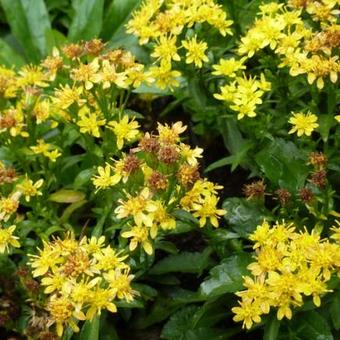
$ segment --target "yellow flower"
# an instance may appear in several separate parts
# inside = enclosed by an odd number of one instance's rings
[[[57,336],[61,337],[63,333],[64,325],[70,326],[74,332],[78,332],[79,329],[75,322],[73,318],[74,308],[69,300],[65,297],[58,297],[57,295],[53,295],[50,300],[47,306],[47,309],[50,314],[52,319],[52,323],[56,323]]]
[[[31,146],[30,149],[36,154],[42,154],[53,162],[55,162],[58,157],[62,155],[61,154],[57,149],[51,150],[52,147],[53,149],[53,145],[45,142],[43,139],[40,139],[36,142],[39,143],[35,146]]]
[[[106,309],[113,313],[117,312],[117,308],[116,305],[111,301],[114,299],[116,295],[116,291],[112,289],[106,289],[97,287],[96,290],[92,291],[90,296],[88,302],[90,306],[86,314],[86,319],[91,321],[96,314],[100,315],[102,309]]]
[[[140,243],[143,248],[148,255],[152,255],[153,251],[153,248],[151,243],[149,239],[149,230],[146,226],[140,225],[136,225],[129,230],[122,233],[121,232],[121,236],[124,238],[131,238],[129,247],[130,251],[132,251],[136,249],[139,243]]]
[[[13,225],[11,227],[5,228],[0,227],[0,253],[2,254],[6,252],[4,251],[8,251],[9,246],[18,247],[16,248],[20,247],[20,243],[17,241],[19,237],[13,236],[13,233],[17,226]]]
[[[117,146],[120,151],[123,148],[125,139],[128,143],[134,140],[137,136],[139,132],[138,127],[139,129],[139,124],[133,118],[130,122],[127,115],[125,115],[119,122],[115,121],[111,121],[107,124],[113,131],[116,136],[117,140]]]
[[[4,197],[0,199],[0,221],[2,220],[7,221],[10,217],[10,216],[16,212],[19,206],[19,200],[21,193],[17,192],[8,197]]]
[[[33,277],[41,276],[47,273],[51,268],[53,272],[57,266],[63,260],[60,256],[60,249],[52,246],[46,242],[43,242],[43,249],[39,249],[39,255],[30,255],[30,264],[33,269],[34,267],[33,273]]]
[[[171,63],[171,60],[178,61],[180,61],[180,57],[177,52],[176,40],[176,36],[170,37],[172,36],[168,36],[163,35],[159,39],[154,49],[154,52],[150,55],[153,57],[161,60],[161,63]]]
[[[219,64],[213,65],[213,68],[216,70],[211,73],[214,75],[221,75],[233,78],[236,77],[236,72],[240,70],[245,70],[247,66],[243,65],[243,64],[246,59],[247,58],[242,58],[238,60],[235,60],[235,58],[231,58],[229,59],[220,59]]]
[[[207,43],[203,41],[197,41],[197,37],[196,36],[192,38],[187,40],[182,41],[182,46],[187,50],[186,55],[186,63],[189,64],[194,63],[196,67],[200,68],[203,66],[203,62],[208,62],[209,60],[205,53],[208,47]]]
[[[126,80],[127,78],[125,72],[117,72],[116,69],[115,65],[110,63],[108,60],[103,60],[102,64],[101,79],[102,85],[104,89],[108,89],[112,83],[121,88],[127,88],[127,84]]]
[[[187,128],[186,124],[185,126],[181,121],[175,123],[170,126],[166,124],[157,123],[157,128],[160,142],[166,144],[173,144],[177,143],[180,139],[179,135],[184,132]]]
[[[144,188],[139,194],[139,195],[135,197],[128,195],[128,200],[124,201],[123,200],[119,200],[120,205],[115,209],[116,217],[120,219],[130,216],[134,217],[134,220],[137,225],[141,225],[143,224],[147,226],[152,226],[153,221],[151,213],[155,212],[158,206],[150,199],[151,195],[149,188]]]
[[[74,69],[72,69],[70,77],[74,80],[79,82],[83,82],[86,90],[90,90],[93,87],[94,83],[98,83],[102,80],[101,75],[98,71],[99,71],[99,63],[97,58],[95,58],[91,63],[87,64],[83,64],[81,63],[78,68]]]
[[[197,218],[199,218],[200,228],[206,225],[208,217],[209,218],[212,225],[216,228],[219,226],[218,219],[221,216],[225,215],[226,211],[223,209],[219,209],[216,207],[218,202],[218,198],[214,195],[210,195],[205,198],[203,202],[193,204],[193,209],[194,211],[193,216]]]
[[[190,165],[194,166],[198,164],[198,158],[202,158],[203,149],[198,147],[196,147],[193,149],[189,148],[191,147],[186,144],[182,143],[181,142],[179,146],[180,148],[180,153],[182,158]]]
[[[93,254],[93,256],[96,260],[97,261],[95,265],[93,266],[98,270],[103,271],[107,271],[111,269],[123,269],[128,268],[128,265],[123,262],[128,256],[126,255],[122,255],[121,257],[122,252],[118,252],[109,246],[107,246],[107,247]]]
[[[233,320],[237,322],[242,321],[243,321],[243,325],[242,328],[246,327],[245,328],[249,329],[253,326],[253,322],[257,323],[261,322],[261,318],[260,315],[262,314],[260,308],[256,303],[252,303],[250,299],[246,301],[239,301],[240,306],[239,307],[235,307],[231,308],[232,312],[236,314],[233,318]]]
[[[41,191],[37,190],[43,185],[44,180],[42,179],[38,180],[37,182],[33,183],[33,181],[27,177],[27,173],[25,177],[25,178],[21,183],[16,185],[16,189],[20,191],[25,197],[26,201],[28,202],[30,201],[30,197],[38,196],[42,195]]]
[[[48,81],[47,77],[40,66],[30,65],[24,65],[19,72],[18,85],[23,87],[28,86],[48,87]]]
[[[53,274],[42,278],[41,283],[42,286],[46,286],[45,290],[44,291],[45,294],[50,294],[54,292],[55,291],[60,291],[63,287],[65,284],[65,278],[58,273],[58,274]]]
[[[113,290],[118,298],[119,299],[124,299],[129,302],[132,301],[134,296],[137,292],[134,291],[131,287],[131,282],[134,277],[133,275],[129,274],[129,270],[128,268],[123,270],[118,269],[112,270],[105,274],[104,275],[105,280],[109,283],[109,287]]]
[[[81,95],[83,92],[83,88],[79,86],[77,87],[73,87],[71,88],[68,84],[64,85],[66,86],[60,85],[60,89],[56,89],[54,95],[54,97],[52,97],[52,102],[58,107],[59,107],[64,110],[71,106],[73,103],[77,103],[79,106],[83,105],[86,101],[85,99],[81,99]]]
[[[171,68],[171,64],[163,64],[160,66],[154,66],[149,69],[150,75],[150,77],[154,79],[156,83],[156,84],[160,89],[164,89],[169,88],[171,91],[174,87],[178,87],[180,83],[179,82],[177,78],[181,76],[181,72],[176,70],[172,70]]]
[[[108,164],[107,163],[104,167],[99,166],[97,169],[98,173],[99,174],[92,177],[92,181],[94,185],[96,188],[96,192],[100,191],[99,190],[108,188],[108,187],[116,185],[121,179],[121,175],[117,174],[112,175],[111,173],[112,167]]]
[[[290,134],[297,132],[298,137],[302,136],[304,133],[306,136],[310,136],[314,129],[318,127],[319,125],[320,124],[316,123],[318,119],[316,115],[315,115],[310,112],[306,113],[308,114],[298,113],[292,113],[293,115],[294,116],[289,119],[289,121],[293,126],[293,128],[289,131],[289,135]]]
[[[340,123],[340,115],[336,115],[335,118],[337,121],[338,122]]]
[[[100,136],[100,132],[99,127],[105,125],[106,121],[102,116],[100,112],[99,111],[91,112],[89,108],[86,105],[79,110],[78,115],[80,119],[77,122],[77,124],[80,128],[80,132],[83,133],[88,133],[97,138],[101,137]]]

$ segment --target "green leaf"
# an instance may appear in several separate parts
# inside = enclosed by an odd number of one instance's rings
[[[335,124],[336,126],[336,122],[334,118],[334,114],[326,115],[327,114],[322,114],[318,116],[318,120],[319,126],[317,130],[318,130],[324,142],[327,142],[328,140],[330,130]]]
[[[70,28],[68,36],[70,40],[76,42],[80,40],[89,40],[93,38],[98,37],[102,27],[102,21],[104,4],[104,0],[73,0],[73,5],[75,12]]]
[[[99,338],[100,320],[100,316],[96,315],[91,321],[87,320],[84,324],[79,335],[79,340],[98,340]]]
[[[299,150],[293,142],[287,142],[282,139],[276,139],[271,142],[255,156],[256,162],[264,174],[274,185],[288,189],[290,191],[295,192],[303,186],[308,175],[309,170],[305,163],[306,161],[301,150]]]
[[[227,165],[229,165],[233,163],[235,157],[233,156],[228,156],[214,162],[208,166],[205,170],[205,173],[209,172],[216,169],[223,167]]]
[[[77,189],[78,189],[86,185],[90,182],[92,176],[95,172],[96,171],[92,168],[87,168],[89,169],[82,170],[76,177],[74,181],[74,188]]]
[[[46,33],[51,27],[47,10],[43,0],[0,0],[3,7],[12,32],[14,36],[23,47],[26,55],[31,61],[37,62],[44,56],[47,54],[47,48]]]
[[[276,313],[273,315],[272,315],[270,319],[266,322],[264,331],[264,335],[263,340],[276,340],[279,334],[280,322],[277,318]]]
[[[331,330],[327,321],[322,315],[317,312],[313,310],[308,312],[299,314],[299,316],[294,318],[293,329],[297,329],[297,335],[304,339],[333,340],[334,338],[331,332]]]
[[[46,31],[47,50],[48,54],[51,54],[54,47],[60,48],[62,46],[67,42],[67,38],[60,32],[54,29],[50,29]]]
[[[14,50],[2,39],[0,39],[0,64],[10,68],[14,65],[17,66],[22,66],[25,62],[23,58]]]
[[[88,202],[85,200],[82,200],[75,202],[71,204],[64,210],[62,215],[60,218],[60,222],[63,223],[64,223],[69,219],[73,212],[83,206],[83,205]]]
[[[233,230],[243,237],[248,237],[249,233],[253,232],[260,223],[265,219],[270,221],[272,219],[270,211],[266,209],[263,205],[258,203],[254,201],[249,200],[249,201],[244,198],[232,197],[234,198],[229,198],[224,201],[222,206],[227,212],[224,217],[230,226],[231,224]]]
[[[126,24],[131,15],[134,9],[140,6],[141,0],[114,0],[111,4],[105,17],[104,20],[101,36],[104,40],[110,40],[118,30],[124,29],[125,22]]]
[[[78,191],[65,189],[61,189],[51,194],[48,199],[51,201],[59,203],[73,203],[78,202],[84,200],[85,196],[85,193]]]
[[[242,276],[247,275],[248,273],[247,267],[251,261],[251,255],[247,253],[238,253],[240,254],[233,255],[222,261],[222,263],[216,266],[210,270],[210,278],[201,284],[200,289],[202,295],[210,298],[228,293],[233,293],[237,291],[242,289],[243,285],[243,280]]]
[[[188,329],[192,327],[192,320],[194,315],[200,308],[196,306],[187,306],[173,314],[164,326],[162,330],[161,337],[168,340],[174,340],[183,339],[183,335]]]
[[[149,274],[154,275],[159,275],[172,272],[195,273],[200,273],[211,264],[210,253],[211,255],[211,248],[206,248],[202,253],[198,252],[183,252],[179,254],[167,256],[158,262],[153,266],[149,272]]]
[[[340,293],[339,291],[332,295],[332,300],[329,311],[330,311],[330,315],[335,329],[338,330],[340,329]]]
[[[245,141],[238,127],[238,125],[235,118],[233,117],[229,117],[225,118],[220,118],[219,121],[219,126],[224,142],[225,145],[228,150],[232,155],[236,154],[241,150],[243,145]]]

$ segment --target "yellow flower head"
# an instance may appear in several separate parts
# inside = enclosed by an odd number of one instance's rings
[[[293,117],[290,118],[289,121],[293,126],[293,128],[289,131],[289,135],[290,134],[297,132],[298,137],[299,137],[305,134],[306,136],[310,136],[314,129],[318,127],[319,125],[320,124],[316,123],[318,119],[316,115],[315,115],[310,112],[309,112],[305,114],[301,113],[292,113]]]
[[[7,228],[0,227],[0,253],[2,254],[9,250],[9,246],[16,247],[20,247],[20,243],[18,241],[18,237],[12,235],[15,230],[17,226],[13,225]]]
[[[112,129],[112,130],[116,136],[117,140],[117,146],[120,151],[122,149],[124,145],[124,141],[130,142],[134,140],[137,136],[139,132],[138,127],[139,129],[139,124],[133,119],[129,121],[129,119],[127,115],[125,115],[119,122],[115,121],[112,121],[108,123],[108,127]]]
[[[78,115],[80,119],[77,122],[77,124],[80,128],[80,132],[83,133],[88,133],[95,137],[99,138],[100,136],[100,129],[99,131],[100,126],[101,126],[105,125],[106,121],[102,116],[102,115],[99,111],[91,112],[89,108],[86,105],[79,110]]]
[[[182,46],[187,50],[186,55],[186,63],[189,64],[194,63],[196,67],[200,68],[203,66],[203,62],[208,62],[209,60],[205,53],[208,47],[207,43],[203,41],[197,41],[197,37],[195,35],[193,38],[185,40],[182,41]]]
[[[26,176],[25,179],[20,183],[16,185],[16,189],[22,193],[25,197],[26,201],[28,202],[30,201],[30,197],[38,196],[42,195],[41,191],[37,190],[43,185],[44,180],[42,179],[38,180],[37,182],[33,183],[33,181]]]

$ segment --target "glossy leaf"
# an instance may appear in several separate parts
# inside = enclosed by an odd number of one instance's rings
[[[47,10],[43,0],[0,0],[3,7],[12,32],[14,36],[23,47],[26,55],[29,59],[36,62],[38,61],[47,54],[47,48],[46,33],[51,27]]]
[[[136,9],[140,4],[142,0],[114,0],[111,4],[106,15],[104,20],[102,32],[101,37],[106,40],[110,40],[118,30],[124,29],[124,25],[126,24],[134,9]]]
[[[287,142],[282,139],[276,139],[271,142],[255,156],[256,162],[265,176],[269,180],[278,187],[282,187],[294,192],[301,188],[304,184],[308,174],[309,170],[306,164],[306,160],[301,152],[293,142]]]
[[[211,251],[208,247],[202,253],[198,252],[183,252],[179,254],[167,256],[155,264],[151,269],[149,273],[153,275],[159,275],[172,272],[195,273],[200,273],[206,268],[210,265],[211,261],[210,257]]]
[[[100,320],[100,316],[95,316],[91,321],[89,320],[85,321],[84,325],[83,326],[79,335],[79,340],[98,340],[99,338]]]
[[[10,68],[14,66],[12,65],[18,66],[22,66],[25,62],[21,55],[19,54],[7,44],[7,42],[2,39],[0,39],[0,64]]]
[[[243,285],[243,276],[248,274],[247,266],[251,261],[251,255],[247,253],[239,253],[228,258],[222,261],[221,265],[218,265],[211,269],[209,279],[203,282],[200,287],[200,290],[203,296],[206,296],[210,298],[228,293],[233,293],[237,291],[242,289]]]
[[[76,42],[80,40],[89,40],[93,38],[98,37],[102,27],[104,0],[74,0],[73,3],[75,14],[72,21],[68,36],[70,40]]]
[[[228,212],[224,217],[231,226],[233,230],[243,237],[248,237],[249,233],[253,232],[258,225],[262,223],[264,219],[268,220],[272,219],[270,211],[266,209],[263,205],[253,201],[249,201],[244,198],[235,197],[226,199],[223,203],[223,208]]]

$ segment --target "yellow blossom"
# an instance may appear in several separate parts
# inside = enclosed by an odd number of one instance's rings
[[[196,67],[200,68],[203,66],[203,62],[208,62],[209,60],[205,53],[208,47],[207,43],[203,41],[197,41],[197,37],[196,36],[192,38],[187,40],[183,40],[182,42],[182,46],[187,50],[186,55],[186,63],[189,64],[194,63]]]
[[[302,136],[304,133],[306,136],[310,136],[314,129],[318,127],[319,125],[320,124],[316,123],[318,119],[316,115],[315,115],[310,112],[305,113],[307,114],[299,113],[292,113],[293,116],[289,119],[289,123],[293,124],[293,128],[289,131],[289,135],[290,134],[297,132],[298,137]]]
[[[16,247],[16,248],[20,247],[20,243],[18,242],[18,238],[19,237],[13,236],[13,234],[17,226],[13,225],[7,228],[0,227],[0,253],[2,254],[9,250],[9,246]]]
[[[99,111],[91,112],[90,110],[86,105],[79,110],[78,115],[80,119],[78,121],[77,119],[77,124],[80,128],[80,132],[83,133],[88,133],[95,137],[99,138],[100,136],[100,129],[99,131],[100,126],[101,126],[105,125],[106,121],[103,117],[102,119],[102,115]]]
[[[42,195],[41,191],[37,190],[43,185],[44,180],[42,179],[38,180],[37,182],[33,183],[33,181],[27,177],[27,174],[25,178],[23,181],[16,185],[16,189],[20,191],[25,197],[26,201],[28,202],[30,201],[30,197],[38,196]]]
[[[120,151],[122,149],[124,145],[124,141],[130,142],[134,140],[137,136],[139,132],[138,127],[139,129],[139,124],[133,119],[129,121],[129,119],[127,115],[125,115],[119,122],[115,121],[111,121],[107,124],[112,130],[116,136],[117,140],[117,146]]]

